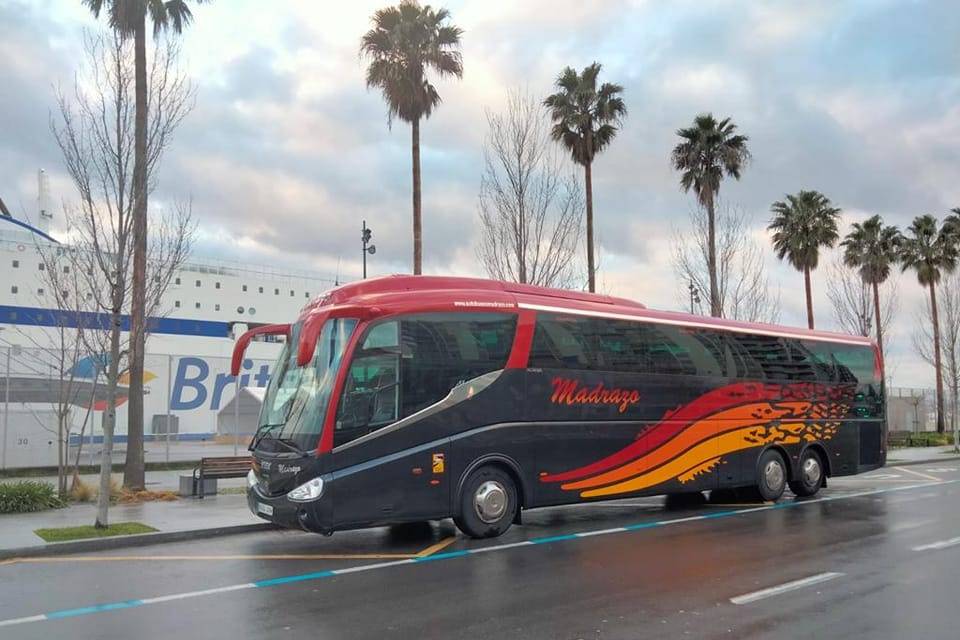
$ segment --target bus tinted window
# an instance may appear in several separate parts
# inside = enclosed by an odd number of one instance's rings
[[[401,417],[405,417],[444,398],[454,386],[478,376],[504,367],[512,347],[515,325],[515,315],[478,313],[474,314],[432,314],[407,318],[401,321],[402,356],[401,361]]]
[[[401,419],[443,399],[454,386],[478,376],[504,367],[512,347],[515,327],[515,316],[511,314],[483,313],[469,314],[448,313],[410,316],[374,325],[367,333],[351,364],[336,420],[334,441],[336,446]]]
[[[612,319],[539,314],[529,364],[530,368],[569,369],[683,375],[724,375],[722,346],[704,332],[692,331],[672,326]]]

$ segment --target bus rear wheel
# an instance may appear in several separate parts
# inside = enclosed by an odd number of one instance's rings
[[[781,497],[786,488],[787,470],[783,457],[775,450],[770,449],[764,452],[758,463],[758,473],[757,490],[762,500],[767,501],[776,501]]]
[[[788,483],[792,492],[799,497],[810,497],[816,494],[822,486],[824,477],[824,469],[820,456],[813,450],[807,449],[801,457],[800,466],[799,478]]]
[[[456,525],[463,533],[474,538],[487,538],[500,536],[508,530],[515,518],[519,506],[517,488],[511,476],[499,468],[491,466],[483,466],[471,473],[464,484],[460,496],[459,513],[454,519]]]

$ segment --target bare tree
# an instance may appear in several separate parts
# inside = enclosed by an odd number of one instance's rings
[[[70,98],[58,91],[59,117],[50,124],[79,197],[76,205],[65,205],[69,254],[75,272],[86,278],[83,287],[93,307],[95,321],[82,332],[85,349],[103,357],[106,392],[96,527],[107,527],[113,438],[115,428],[119,378],[128,365],[129,335],[124,329],[125,320],[129,317],[133,213],[132,182],[133,178],[135,97],[132,43],[114,33],[105,36],[88,34],[85,38],[86,56],[85,73],[77,81]],[[192,107],[193,91],[175,70],[176,46],[168,42],[165,49],[158,49],[149,73],[150,106],[148,134],[148,171],[150,188],[155,187],[154,171],[175,127]],[[147,251],[148,278],[147,317],[158,315],[161,298],[175,271],[189,253],[194,228],[189,204],[180,205],[163,217]],[[142,476],[142,439],[137,443],[128,443],[128,449],[139,447],[140,472]]]
[[[496,279],[544,286],[568,288],[578,286],[584,278],[576,259],[581,238],[581,221],[584,203],[581,189],[570,167],[559,157],[549,137],[547,114],[539,102],[527,93],[514,90],[508,93],[506,113],[500,114],[486,113],[489,130],[484,151],[485,165],[479,197],[481,235],[477,256],[489,276]]]
[[[858,270],[845,265],[842,256],[838,254],[832,262],[827,273],[827,295],[831,303],[834,319],[841,329],[847,333],[869,337],[875,333],[874,321],[875,311],[872,285],[864,282]],[[882,335],[888,334],[899,307],[897,282],[895,278],[889,278],[879,287],[881,302],[880,307]]]
[[[938,299],[938,313],[940,317],[940,340],[942,353],[941,364],[951,399],[951,411],[950,422],[954,435],[954,449],[960,452],[960,272],[955,272],[944,278],[939,286]],[[924,305],[916,313],[915,331],[913,335],[913,344],[916,351],[924,360],[933,366],[935,361],[932,345],[933,339],[932,318],[929,306]]]
[[[719,298],[719,316],[751,322],[778,322],[780,313],[780,294],[772,290],[765,266],[763,248],[749,234],[749,219],[742,209],[724,204],[717,211],[715,226],[717,273],[717,287]],[[702,207],[690,211],[690,229],[686,231],[674,230],[672,241],[674,271],[680,281],[678,298],[685,306],[692,286],[702,299],[709,301],[710,283],[709,259],[710,233],[708,216]]]

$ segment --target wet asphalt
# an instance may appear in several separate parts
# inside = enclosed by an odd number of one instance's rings
[[[883,469],[863,476],[833,480],[817,499],[800,502],[788,495],[774,509],[748,503],[668,507],[662,498],[627,500],[525,512],[523,523],[498,540],[474,541],[458,535],[451,522],[340,533],[328,538],[293,531],[276,531],[31,562],[0,563],[0,638],[300,638],[864,638],[960,638],[957,594],[960,589],[960,462]]]

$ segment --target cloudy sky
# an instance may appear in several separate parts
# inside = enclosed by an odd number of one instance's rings
[[[668,160],[677,129],[705,110],[733,118],[749,137],[753,160],[739,183],[724,183],[721,196],[750,215],[753,235],[763,243],[772,280],[782,295],[784,324],[805,324],[801,275],[775,262],[765,230],[771,202],[800,189],[819,189],[844,210],[844,225],[877,212],[901,227],[922,212],[940,216],[960,203],[960,12],[953,1],[770,2],[499,0],[445,2],[463,35],[464,80],[438,83],[444,103],[422,127],[425,272],[480,274],[474,251],[486,109],[499,110],[512,87],[545,96],[562,67],[603,63],[603,79],[623,84],[629,114],[615,143],[595,162],[595,212],[603,267],[602,290],[662,308],[678,308],[680,287],[670,267],[672,233],[685,228],[693,198],[682,193]],[[195,21],[183,37],[183,65],[198,90],[197,107],[183,124],[164,160],[154,207],[191,196],[201,232],[198,254],[315,270],[349,279],[359,274],[358,236],[361,218],[373,228],[378,251],[370,266],[373,274],[409,271],[411,253],[409,127],[397,122],[390,130],[380,95],[366,90],[357,44],[379,2],[255,2],[219,0],[195,8]],[[49,170],[55,201],[73,198],[48,126],[55,83],[70,84],[81,52],[82,30],[100,27],[77,0],[0,0],[0,194],[17,216],[35,210],[37,167]],[[933,373],[914,356],[910,338],[923,294],[909,273],[899,280],[900,309],[890,340],[889,362],[897,385],[920,386],[931,383]],[[835,327],[826,293],[825,269],[813,278],[818,327]]]

